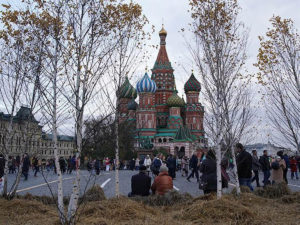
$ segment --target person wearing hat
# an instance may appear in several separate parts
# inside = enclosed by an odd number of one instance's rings
[[[139,196],[148,196],[150,193],[151,182],[151,178],[145,173],[147,173],[147,169],[146,166],[142,165],[139,169],[139,173],[135,175],[132,176],[131,181],[131,190],[132,190],[128,195],[128,197]]]
[[[173,182],[172,177],[169,176],[168,171],[168,167],[167,167],[163,165],[160,168],[160,172],[158,176],[155,179],[151,187],[152,193],[155,194],[163,195],[167,192],[173,189]]]

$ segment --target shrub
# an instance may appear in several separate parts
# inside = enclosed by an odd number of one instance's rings
[[[93,186],[88,190],[87,191],[85,194],[85,195],[80,198],[80,202],[93,201],[98,201],[105,200],[106,198],[103,190],[99,185],[95,185]]]
[[[152,195],[147,197],[143,197],[137,196],[132,198],[133,200],[144,203],[144,204],[152,206],[171,206],[175,204],[183,204],[188,202],[192,200],[193,198],[190,194],[186,193],[185,194],[181,194],[174,190],[168,192],[164,195]]]
[[[262,197],[274,199],[275,198],[279,198],[285,195],[287,195],[291,194],[291,192],[286,183],[278,183],[280,184],[268,185],[262,189],[263,188],[259,188],[254,191],[255,194]]]

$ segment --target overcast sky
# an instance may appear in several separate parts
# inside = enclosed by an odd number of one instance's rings
[[[180,32],[181,28],[188,28],[188,25],[191,21],[190,14],[188,11],[189,7],[188,0],[135,0],[142,6],[144,14],[148,17],[150,25],[155,25],[156,30],[152,37],[151,44],[155,45],[159,45],[159,38],[158,33],[161,28],[162,22],[168,33],[167,40],[167,49],[169,58],[175,70],[174,74],[176,79],[176,84],[180,95],[183,95],[183,86],[195,65],[191,62],[188,51],[185,44],[184,38]],[[274,15],[278,15],[284,18],[291,18],[295,23],[295,25],[298,29],[300,25],[300,0],[240,0],[239,3],[242,8],[240,18],[249,29],[248,60],[246,65],[249,72],[256,73],[256,68],[252,66],[256,59],[257,52],[259,47],[258,35],[264,35],[270,25],[269,19]],[[158,51],[158,50],[149,48],[150,60],[141,65],[140,70],[135,73],[131,82],[135,86],[137,80],[142,77],[146,66],[150,69],[153,67]],[[259,123],[258,130],[259,135],[253,142],[268,142],[268,134],[275,132],[266,127],[266,123]],[[255,105],[259,105],[258,116],[265,121],[263,108],[257,100],[261,98],[257,92]],[[0,0],[0,3],[9,3],[16,7],[20,6],[22,0]],[[254,90],[260,89],[254,84]],[[190,34],[186,33],[187,41]]]
[[[188,51],[185,45],[184,39],[179,31],[183,28],[188,28],[188,25],[191,20],[189,10],[188,0],[141,0],[137,2],[143,7],[144,12],[151,24],[155,25],[156,31],[152,39],[152,44],[159,44],[159,39],[158,32],[161,28],[162,20],[168,33],[167,40],[167,49],[169,58],[175,70],[174,74],[176,79],[176,85],[181,96],[183,93],[183,86],[190,74],[191,69],[196,66],[191,63]],[[256,58],[259,46],[258,35],[264,35],[270,25],[269,19],[274,15],[278,15],[284,18],[291,18],[294,22],[296,27],[299,29],[300,23],[300,0],[240,0],[239,3],[242,8],[240,18],[249,30],[248,55],[248,60],[246,65],[248,72],[255,73],[256,69],[252,64],[256,62]],[[265,118],[263,105],[258,101],[260,98],[258,91],[259,87],[253,81],[253,87],[256,96],[254,104],[258,107],[257,112],[258,116],[256,121],[257,135],[253,142],[264,142],[271,141],[271,136],[274,131],[270,127],[267,123]],[[152,68],[158,51],[153,49],[151,60],[147,63],[148,67]]]

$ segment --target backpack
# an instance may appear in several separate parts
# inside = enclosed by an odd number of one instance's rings
[[[279,162],[278,161],[274,161],[273,163],[272,161],[271,167],[272,169],[277,170],[280,168]]]

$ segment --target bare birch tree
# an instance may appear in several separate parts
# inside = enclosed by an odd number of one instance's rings
[[[265,36],[259,36],[260,46],[257,58],[258,61],[256,65],[259,69],[258,77],[259,83],[263,85],[264,89],[264,98],[267,115],[271,124],[274,129],[273,135],[276,139],[275,142],[281,146],[288,145],[300,152],[300,121],[299,116],[300,104],[300,37],[291,19],[284,19],[278,16],[273,16],[270,20],[272,27],[267,31]]]
[[[199,71],[204,88],[205,99],[207,102],[207,113],[212,119],[210,130],[215,148],[217,163],[217,195],[219,199],[222,195],[222,188],[221,165],[222,154],[221,150],[222,146],[222,141],[225,137],[227,126],[227,122],[232,123],[226,116],[226,107],[230,101],[230,91],[238,84],[238,80],[241,76],[242,68],[245,62],[245,52],[247,40],[247,33],[242,22],[238,21],[237,17],[240,10],[236,0],[191,0],[190,2],[193,21],[191,27],[194,34],[193,44],[189,44],[190,51]]]
[[[116,34],[118,41],[116,48],[110,59],[111,66],[108,71],[109,78],[111,85],[107,87],[111,87],[115,90],[116,96],[111,95],[109,88],[104,90],[104,92],[114,113],[115,121],[114,120],[116,138],[115,136],[115,169],[116,167],[115,188],[116,195],[118,198],[120,194],[119,189],[119,140],[119,136],[120,101],[121,87],[130,74],[133,74],[137,70],[140,63],[144,58],[144,53],[145,39],[150,38],[149,33],[144,33],[143,27],[149,22],[142,13],[142,8],[137,4],[131,3],[125,8],[120,8],[120,12],[124,14],[127,18],[123,21],[117,24],[117,29]],[[133,95],[131,99],[135,99]]]

